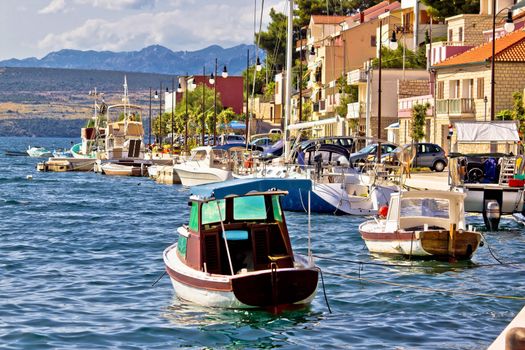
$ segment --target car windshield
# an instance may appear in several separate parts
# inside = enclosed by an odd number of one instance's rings
[[[370,153],[375,149],[375,145],[371,144],[372,145],[369,145],[365,147],[358,151],[358,153],[366,154]]]

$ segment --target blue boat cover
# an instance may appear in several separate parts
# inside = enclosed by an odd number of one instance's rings
[[[229,196],[242,196],[252,192],[266,192],[272,190],[290,191],[290,190],[299,188],[303,190],[309,191],[313,188],[311,180],[305,179],[258,178],[259,179],[235,179],[226,181],[219,183],[215,183],[191,187],[191,195],[197,197],[197,199],[205,201],[209,200],[222,199]]]

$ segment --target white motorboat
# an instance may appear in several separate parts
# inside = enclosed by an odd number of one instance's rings
[[[52,157],[52,152],[47,149],[43,147],[34,146],[34,147],[29,146],[27,150],[27,154],[31,157],[36,158],[41,158]]]
[[[192,186],[225,181],[233,178],[232,171],[236,163],[241,159],[237,157],[237,153],[245,151],[245,144],[233,145],[226,145],[213,147],[209,146],[203,146],[194,148],[191,152],[190,159],[183,163],[174,165],[174,169],[177,173],[183,186]]]
[[[481,241],[481,234],[466,227],[464,205],[465,194],[456,192],[432,190],[424,191],[405,191],[397,193],[391,195],[388,212],[383,219],[367,220],[359,226],[359,231],[370,253],[410,256],[408,257],[422,257],[456,259],[470,259],[472,255],[477,249]]]

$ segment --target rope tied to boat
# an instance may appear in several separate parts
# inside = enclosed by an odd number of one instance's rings
[[[374,279],[364,278],[359,275],[359,277],[351,276],[347,274],[343,274],[332,272],[326,272],[327,274],[361,282],[362,281],[375,284],[380,284],[398,287],[405,289],[411,289],[424,291],[429,292],[433,292],[449,294],[466,295],[481,297],[486,298],[506,299],[517,300],[525,300],[525,296],[520,296],[498,295],[494,294],[478,293],[474,292],[443,289],[427,287],[415,285],[378,280]]]

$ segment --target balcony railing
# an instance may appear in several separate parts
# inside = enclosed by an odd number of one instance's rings
[[[346,117],[350,119],[356,119],[360,118],[360,116],[362,109],[362,104],[359,102],[354,102],[356,103],[351,103],[347,104],[347,115]]]
[[[364,70],[358,69],[356,70],[354,70],[347,73],[347,83],[350,84],[355,84],[359,82],[366,82],[366,73]]]
[[[427,115],[431,116],[434,104],[434,100],[432,95],[423,95],[421,96],[416,96],[407,98],[403,98],[398,100],[398,117],[410,117],[412,112],[413,106],[417,104],[422,104],[429,103],[430,107],[427,111]]]
[[[474,100],[473,98],[458,98],[456,99],[444,99],[436,101],[436,112],[438,115],[441,114],[454,115],[471,114],[475,113]]]

